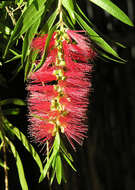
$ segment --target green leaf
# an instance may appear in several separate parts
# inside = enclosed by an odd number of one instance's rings
[[[18,55],[16,56],[15,56],[9,60],[8,60],[4,63],[8,63],[21,58],[22,56],[23,55]]]
[[[42,163],[39,156],[32,145],[29,143],[26,137],[18,128],[14,127],[12,130],[12,131],[16,136],[22,143],[23,145],[32,156],[36,162],[40,169],[40,172],[42,172],[43,168]]]
[[[86,16],[81,9],[77,3],[76,4],[76,9],[80,16],[81,14],[86,20],[89,24],[94,25],[92,23]]]
[[[58,13],[58,9],[56,9],[51,15],[50,17],[49,15],[49,18],[46,22],[42,29],[41,30],[40,34],[41,32],[41,34],[46,33],[51,29],[57,17]]]
[[[24,77],[24,81],[28,79],[27,78],[29,74],[35,66],[35,61],[39,53],[39,50],[33,50],[35,51],[31,50],[30,55],[28,57],[25,67]]]
[[[74,29],[74,26],[72,22],[65,11],[63,9],[63,16],[64,22],[67,26],[68,28],[70,25],[70,28]]]
[[[28,190],[28,186],[26,181],[24,171],[22,162],[18,153],[15,147],[11,141],[6,137],[6,139],[8,143],[9,144],[14,157],[16,161],[16,164],[18,172],[20,182],[22,189],[23,190]]]
[[[27,0],[28,7],[34,0]]]
[[[0,148],[0,152],[4,144],[4,142],[5,141],[1,141]],[[0,136],[1,140],[2,140],[1,135],[0,133]]]
[[[62,141],[61,139],[61,143],[60,146],[61,150],[67,157],[67,158],[73,162],[73,159],[71,155],[67,150],[65,146]]]
[[[75,167],[73,165],[69,159],[65,154],[62,154],[67,163],[69,164],[74,171],[76,171]]]
[[[9,49],[10,53],[11,52],[16,56],[22,55],[12,49]]]
[[[73,23],[74,25],[76,21],[76,19],[75,21],[74,8],[73,1],[71,0],[62,0],[62,3],[65,8],[68,12]]]
[[[15,98],[11,98],[9,99],[1,100],[0,102],[0,106],[6,105],[9,104],[13,104],[21,106],[25,106],[26,105],[24,101],[20,99]]]
[[[16,0],[15,2],[15,4],[16,2],[19,7],[23,2],[23,0]]]
[[[101,51],[99,51],[99,54],[104,58],[108,60],[110,60],[114,62],[125,64],[127,62],[123,59],[118,60],[113,58]]]
[[[41,174],[40,178],[39,179],[39,183],[43,181],[44,177],[45,178],[48,171],[51,165],[57,154],[59,150],[60,144],[60,137],[58,132],[57,131],[53,146],[53,151],[49,159],[48,161],[47,159],[47,162],[44,168],[42,173]]]
[[[11,33],[11,29],[7,26],[6,26],[2,23],[0,23],[0,34],[2,31],[3,34],[10,35]]]
[[[122,22],[131,26],[134,26],[132,22],[126,14],[118,7],[112,2],[109,0],[88,0],[90,1],[103,9],[119,20]]]
[[[32,2],[32,3],[25,11],[18,20],[14,29],[10,38],[4,54],[4,58],[6,56],[8,49],[12,42],[14,41],[27,31],[38,19],[40,19],[45,10],[45,5],[43,4],[47,1],[45,0],[38,0],[37,3],[39,9],[38,10],[36,5],[35,7],[35,1]]]
[[[75,13],[77,20],[77,21],[82,28],[85,29],[90,36],[91,40],[93,40],[97,45],[110,54],[111,54],[119,59],[120,59],[120,58],[116,52],[117,51],[113,50],[111,46],[105,41],[104,40],[104,39],[99,36],[90,26],[88,26],[86,22],[75,12]]]
[[[126,48],[126,46],[118,42],[114,42],[115,44],[123,48]]]
[[[0,166],[4,168],[5,168],[4,162],[0,159]],[[6,166],[6,169],[9,170],[9,168],[10,167]]]
[[[41,18],[40,18],[30,27],[32,28],[28,28],[30,29],[26,32],[25,37],[23,42],[22,53],[22,58],[21,60],[22,66],[26,60],[27,54],[28,56],[28,52],[30,45],[30,44],[36,33],[40,24],[41,20]]]
[[[60,155],[58,152],[56,159],[56,176],[58,184],[60,184],[62,179],[62,164]]]
[[[50,185],[52,185],[56,172],[56,166],[55,168],[56,164],[56,157],[55,157],[52,162],[52,172],[50,180]]]

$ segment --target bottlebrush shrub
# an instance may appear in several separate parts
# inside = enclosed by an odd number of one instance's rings
[[[92,69],[92,65],[88,63],[89,59],[91,62],[96,55],[94,50],[92,49],[90,41],[87,37],[81,34],[81,33],[85,31],[77,31],[67,30],[64,32],[58,31],[54,32],[49,43],[46,60],[41,68],[35,72],[31,72],[29,75],[28,85],[27,88],[29,92],[28,102],[29,112],[29,119],[31,124],[29,128],[30,133],[36,142],[43,143],[47,141],[51,144],[53,143],[55,136],[57,132],[65,134],[72,146],[75,150],[75,147],[73,141],[75,141],[81,145],[88,129],[84,122],[86,119],[86,112],[88,104],[88,95],[90,90],[91,84],[89,80]],[[40,57],[42,57],[46,41],[48,34],[35,38],[32,42],[31,47],[33,51],[39,51]],[[37,65],[41,60],[36,60]]]

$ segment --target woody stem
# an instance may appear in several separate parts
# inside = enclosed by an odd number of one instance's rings
[[[64,25],[62,11],[62,0],[59,0],[58,3],[59,16],[60,30],[63,30],[63,25]]]

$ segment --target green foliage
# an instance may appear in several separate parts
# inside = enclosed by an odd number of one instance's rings
[[[39,183],[40,181],[41,183],[46,176],[48,171],[51,170],[52,170],[51,172],[52,174],[50,180],[50,184],[52,184],[55,176],[56,174],[56,177],[58,184],[61,184],[62,179],[65,183],[66,182],[65,175],[64,177],[62,162],[62,157],[66,161],[75,172],[76,170],[72,163],[73,161],[73,159],[70,153],[68,153],[68,152],[60,137],[59,133],[57,131],[55,138],[52,149],[50,151],[48,154],[46,161],[47,161],[39,179]]]
[[[20,181],[20,182],[22,189],[23,190],[28,190],[28,187],[25,176],[22,162],[18,153],[15,147],[11,141],[6,137],[6,141],[9,145],[14,157],[16,161],[16,164],[17,168]]]
[[[72,21],[73,24],[77,23],[76,22],[74,12],[74,8],[73,1],[71,0],[63,0],[62,3],[65,8],[68,12]]]
[[[27,190],[28,188],[27,182],[25,176],[22,162],[18,152],[16,149],[16,148],[12,141],[15,137],[15,136],[20,140],[22,144],[31,155],[36,162],[40,170],[41,173],[43,169],[42,163],[39,156],[32,145],[29,143],[25,135],[17,128],[12,125],[8,120],[5,115],[12,115],[16,114],[16,108],[14,109],[7,109],[5,110],[4,106],[8,104],[12,104],[16,105],[23,106],[25,105],[24,101],[23,101],[19,99],[7,99],[5,100],[1,100],[0,103],[0,142],[1,140],[0,151],[2,151],[4,146],[5,148],[6,146],[7,152],[10,149],[16,161],[17,171],[18,169],[18,174],[22,190]],[[0,166],[5,168],[7,170],[9,169],[7,165],[6,167],[1,159],[0,160]],[[3,151],[5,155],[7,153]],[[6,161],[5,159],[4,161]]]

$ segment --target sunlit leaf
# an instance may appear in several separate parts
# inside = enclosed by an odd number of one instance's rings
[[[83,16],[86,20],[86,21],[92,25],[94,25],[92,23],[86,16],[81,9],[77,3],[76,4],[76,11],[78,14]]]
[[[0,152],[4,144],[4,141],[1,141],[1,144],[0,144]],[[0,135],[1,136],[1,135]],[[1,138],[1,137],[0,138]]]
[[[21,63],[24,64],[24,63],[26,60],[26,59],[30,45],[31,42],[37,32],[38,27],[39,27],[41,20],[42,19],[38,19],[31,27],[27,32],[25,35],[25,37],[23,43],[22,52],[22,56]]]
[[[127,25],[133,26],[133,23],[132,22],[126,14],[118,7],[112,2],[109,0],[88,0],[91,2],[95,4],[103,9],[119,20],[126,24],[129,24]]]
[[[74,8],[73,1],[71,0],[63,0],[62,3],[65,8],[68,12],[70,16],[73,23],[75,24],[76,20],[75,21]]]
[[[87,24],[77,13],[75,13],[77,20],[77,21],[82,28],[85,29],[90,36],[91,40],[92,40],[100,47],[107,52],[118,58],[120,58],[114,49],[112,49],[112,47],[102,38],[89,26]]]
[[[73,162],[73,159],[71,155],[67,150],[65,146],[62,141],[61,139],[61,143],[60,146],[61,150],[67,157],[67,158]]]
[[[4,168],[5,168],[4,162],[0,159],[0,166]],[[6,169],[9,170],[9,168],[10,167],[6,166]]]
[[[60,155],[58,152],[56,159],[56,176],[58,184],[60,184],[62,179],[62,164]]]
[[[26,137],[18,128],[14,127],[12,130],[13,132],[20,141],[21,141],[23,145],[32,156],[36,162],[40,169],[40,172],[42,172],[43,168],[42,163],[39,156],[32,145],[29,143]]]
[[[7,26],[2,23],[0,23],[0,34],[2,31],[3,34],[10,35],[11,33],[11,29]]]
[[[22,55],[20,54],[14,50],[13,49],[9,49],[9,51],[13,53],[13,54],[17,56]]]
[[[60,144],[60,140],[59,133],[57,132],[54,142],[53,147],[53,151],[49,159],[48,161],[47,159],[47,163],[46,163],[42,173],[41,174],[40,178],[39,179],[39,183],[43,181],[44,177],[45,178],[48,171],[53,161],[53,158],[54,160],[59,150]]]
[[[56,164],[56,157],[55,157],[52,162],[52,170],[50,180],[50,185],[52,185],[52,183],[53,183],[56,172],[56,166],[55,168]]]
[[[15,56],[9,60],[8,60],[4,63],[8,63],[21,58],[22,56],[23,55],[18,55],[16,56]]]
[[[71,20],[68,16],[64,10],[63,11],[63,19],[65,24],[69,27],[70,25],[70,28],[74,29],[74,25]]]
[[[113,42],[120,47],[125,48],[126,48],[126,46],[118,42]]]
[[[123,59],[120,59],[118,60],[114,58],[111,57],[103,52],[99,51],[99,54],[104,58],[111,61],[124,64],[127,62]],[[102,59],[102,58],[101,57],[101,59]]]
[[[76,170],[69,158],[64,154],[62,154],[63,157],[66,161],[71,167],[75,172]]]
[[[16,164],[18,172],[20,183],[21,184],[22,190],[28,190],[28,187],[24,172],[23,165],[19,155],[15,147],[11,141],[6,137],[6,139],[8,143],[9,144],[14,157],[16,161]]]
[[[47,20],[45,24],[41,30],[40,34],[41,32],[41,34],[46,33],[51,29],[57,17],[58,13],[58,9],[56,9],[51,15],[48,20]]]

